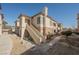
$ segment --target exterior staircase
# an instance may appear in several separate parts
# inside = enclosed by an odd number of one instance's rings
[[[30,26],[36,33],[38,35],[43,38],[44,38],[43,34],[41,34],[31,23]]]
[[[26,28],[28,32],[36,44],[40,44],[40,43],[45,41],[45,39],[43,35],[35,28],[34,27],[33,25],[28,25],[26,22]]]

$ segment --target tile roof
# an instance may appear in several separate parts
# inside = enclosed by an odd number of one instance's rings
[[[41,12],[38,13],[32,16],[32,18],[38,15],[43,15],[44,17],[45,14]],[[48,19],[49,18],[53,21],[57,22],[58,23],[57,21],[56,21],[51,17],[47,15]]]
[[[30,18],[31,17],[24,14],[20,14],[20,16],[18,18],[22,16]]]
[[[41,12],[38,13],[32,16],[31,17],[24,14],[20,14],[20,16],[18,18],[22,16],[29,18],[32,18],[38,15],[43,15],[44,17],[45,14]],[[47,15],[48,18],[50,18],[50,20],[54,21],[58,24],[62,24],[58,22],[51,17]]]

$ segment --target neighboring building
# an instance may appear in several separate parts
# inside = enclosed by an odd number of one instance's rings
[[[4,19],[4,14],[3,16],[2,10],[1,3],[0,6],[0,35],[1,35],[5,32],[9,30],[5,30],[6,23],[7,23]]]
[[[16,24],[15,24],[15,30],[18,35],[21,36],[22,39],[23,39],[25,34],[27,34],[27,32],[26,32],[26,28],[29,28],[30,27],[30,29],[29,30],[27,29],[28,31],[30,30],[30,32],[31,32],[30,35],[31,35],[32,32],[34,32],[33,34],[35,33],[36,34],[37,34],[36,36],[43,36],[46,39],[47,36],[48,36],[49,34],[51,34],[53,35],[59,32],[62,31],[62,24],[61,23],[59,23],[50,17],[50,16],[48,16],[48,8],[46,7],[42,11],[43,11],[35,15],[34,15],[31,17],[22,14],[18,17],[18,20],[16,21]],[[40,41],[43,41],[43,40],[40,40]],[[28,24],[28,26],[26,26]],[[30,30],[31,28],[32,30]],[[28,26],[30,26],[28,27]],[[33,31],[31,32],[31,31]],[[35,32],[36,32],[36,33]]]
[[[20,25],[20,24],[19,20],[16,20],[15,23],[15,32],[18,36],[19,35]]]
[[[5,22],[4,21],[3,26],[2,33],[5,34],[9,34],[11,30],[11,26],[9,25]]]
[[[5,35],[9,34],[10,29],[3,29],[3,34],[7,34]]]
[[[15,26],[11,26],[11,31],[14,32],[15,32]]]
[[[31,22],[33,26],[37,28],[37,30],[41,32],[44,36],[46,36],[50,34],[54,34],[59,32],[63,29],[62,28],[61,24],[56,21],[49,16],[48,15],[48,8],[46,6],[43,11],[33,16],[32,17]]]

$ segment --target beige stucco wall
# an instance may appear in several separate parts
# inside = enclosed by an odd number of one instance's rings
[[[47,36],[50,32],[50,34],[54,34],[54,29],[57,27],[53,26],[53,23],[56,23],[54,21],[47,17],[46,18],[45,22],[47,23],[45,23],[46,27],[45,25],[46,30],[46,34]]]
[[[48,35],[50,32],[51,34],[55,34],[54,29],[57,32],[58,29],[59,29],[58,24],[56,21],[51,20],[49,17],[46,16],[46,17],[40,14],[40,15],[38,15],[33,18],[32,22],[34,26],[37,27],[41,32],[43,34],[43,28],[45,28],[44,30],[45,30],[45,34]],[[37,17],[40,17],[40,21],[41,23],[40,24],[37,24]],[[54,22],[56,24],[56,26],[53,25]],[[44,23],[45,23],[45,26],[44,26]],[[52,25],[51,25],[52,22]],[[45,17],[45,18],[44,17]],[[45,19],[45,20],[44,20]]]
[[[20,29],[20,19],[18,17],[18,19],[15,23],[15,33],[18,35],[20,35],[19,31]]]
[[[19,27],[20,25],[19,21],[18,20],[16,26]]]
[[[37,29],[38,30],[39,28],[40,33],[44,34],[44,32],[46,36],[47,35],[50,33],[51,34],[55,34],[54,30],[56,30],[57,32],[58,27],[58,23],[56,21],[50,20],[52,19],[46,16],[46,18],[44,15],[40,14],[35,16],[34,16],[32,20],[31,18],[31,22]],[[27,17],[22,16],[18,18],[20,19],[18,20],[20,20],[18,24],[17,22],[17,26],[20,26],[19,30],[19,34],[23,39],[24,32],[26,27],[26,23],[25,25],[27,19],[25,18]],[[40,24],[37,24],[37,18],[40,17]],[[56,25],[55,27],[53,23],[57,24]],[[52,26],[51,24],[52,22]],[[45,23],[45,27],[44,25]],[[45,18],[44,19],[44,17],[45,17]],[[44,29],[44,28],[45,28],[46,29]],[[44,31],[45,30],[45,33]]]
[[[40,15],[35,16],[32,20],[32,24],[39,29],[40,25],[41,24],[37,24],[37,18],[42,16]]]
[[[19,29],[20,33],[21,39],[23,39],[24,33],[26,27],[25,22],[25,18],[26,17],[22,16],[20,18],[20,31]]]

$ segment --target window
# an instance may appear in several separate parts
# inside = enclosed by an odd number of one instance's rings
[[[54,33],[56,33],[56,30],[54,30]]]
[[[37,20],[37,24],[40,24],[40,17],[38,17]]]
[[[57,24],[53,23],[54,26],[57,26],[55,25]]]
[[[50,26],[52,26],[52,21],[50,21]]]
[[[57,31],[60,32],[60,30]]]
[[[61,27],[61,24],[58,24],[58,27]]]

